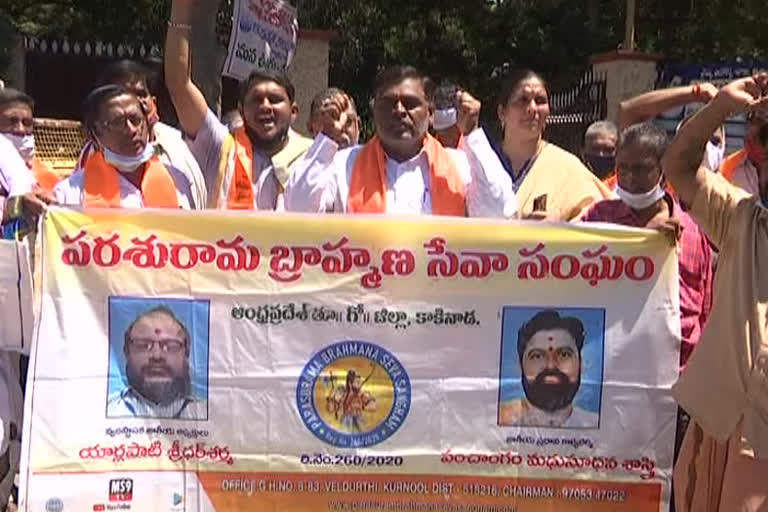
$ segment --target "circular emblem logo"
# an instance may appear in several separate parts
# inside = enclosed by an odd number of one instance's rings
[[[45,504],[45,508],[46,512],[62,512],[64,506],[63,501],[59,498],[49,498]]]
[[[345,341],[328,346],[315,354],[302,371],[297,388],[297,406],[303,422],[312,433],[321,440],[334,446],[348,448],[365,448],[383,442],[395,433],[403,424],[409,412],[411,400],[411,389],[410,380],[404,367],[394,355],[385,349],[374,344],[361,341]]]

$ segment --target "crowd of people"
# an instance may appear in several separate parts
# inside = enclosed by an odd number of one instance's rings
[[[768,278],[761,270],[768,253],[768,73],[741,79],[720,89],[707,84],[653,91],[621,103],[618,126],[605,120],[588,127],[579,157],[544,139],[550,109],[547,82],[531,69],[511,72],[500,87],[495,109],[502,131],[501,141],[491,140],[479,123],[482,103],[458,86],[437,86],[415,68],[400,65],[382,71],[373,83],[373,138],[360,145],[360,123],[354,99],[336,87],[319,92],[310,105],[309,139],[292,129],[299,110],[293,85],[284,74],[256,70],[242,83],[238,110],[217,118],[190,77],[191,13],[187,2],[173,1],[165,49],[165,79],[180,122],[179,130],[162,123],[145,69],[127,60],[108,67],[84,101],[83,120],[88,140],[73,171],[63,180],[34,155],[34,100],[20,90],[0,89],[0,207],[5,235],[14,236],[33,226],[48,206],[258,210],[319,213],[413,214],[481,217],[557,222],[605,222],[663,230],[678,247],[681,326],[680,379],[673,392],[680,406],[674,484],[676,508],[681,512],[756,512],[768,508]],[[7,398],[0,400],[4,431],[0,492],[6,494],[19,457],[9,457],[9,446],[19,438],[18,404],[21,389],[7,361],[1,364]],[[673,140],[651,120],[661,112],[693,102],[706,104],[700,111],[682,122]],[[744,149],[726,157],[724,123],[729,116],[745,112],[749,123]]]

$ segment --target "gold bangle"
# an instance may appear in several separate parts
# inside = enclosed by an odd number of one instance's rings
[[[20,218],[22,211],[22,196],[14,196],[7,199],[6,210],[8,212],[8,216],[11,220]]]
[[[178,23],[171,20],[168,20],[167,24],[169,28],[176,29],[188,30],[192,31],[192,27],[191,24],[188,24]]]

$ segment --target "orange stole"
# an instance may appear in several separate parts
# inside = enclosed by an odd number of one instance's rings
[[[121,207],[119,172],[112,166],[106,162],[102,151],[98,151],[91,154],[86,162],[84,184],[85,188],[84,207]],[[157,156],[153,156],[145,165],[145,171],[141,183],[141,191],[144,204],[146,208],[179,208],[176,185],[167,169],[159,160]]]
[[[228,209],[238,209],[253,210],[255,198],[253,188],[253,178],[252,174],[253,164],[253,146],[243,126],[233,133],[235,144],[235,155],[234,157],[235,169],[231,184],[228,193]]]
[[[57,183],[60,181],[60,177],[55,173],[45,164],[35,157],[31,160],[31,170],[38,185],[46,192],[52,192]]]
[[[379,139],[376,135],[357,154],[349,186],[348,209],[349,213],[386,213],[387,178],[386,173],[386,156]],[[448,216],[466,216],[464,185],[453,158],[433,136],[427,134],[424,145],[430,170],[430,191],[433,214]]]
[[[744,162],[747,157],[747,153],[745,149],[742,149],[728,156],[721,164],[720,169],[720,173],[728,182],[732,182],[736,169]]]

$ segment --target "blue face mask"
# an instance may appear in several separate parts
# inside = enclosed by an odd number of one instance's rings
[[[112,151],[102,144],[105,160],[116,168],[120,173],[130,173],[134,171],[140,166],[150,160],[155,153],[155,147],[151,144],[148,143],[142,152],[137,155],[129,156],[121,155]]]

